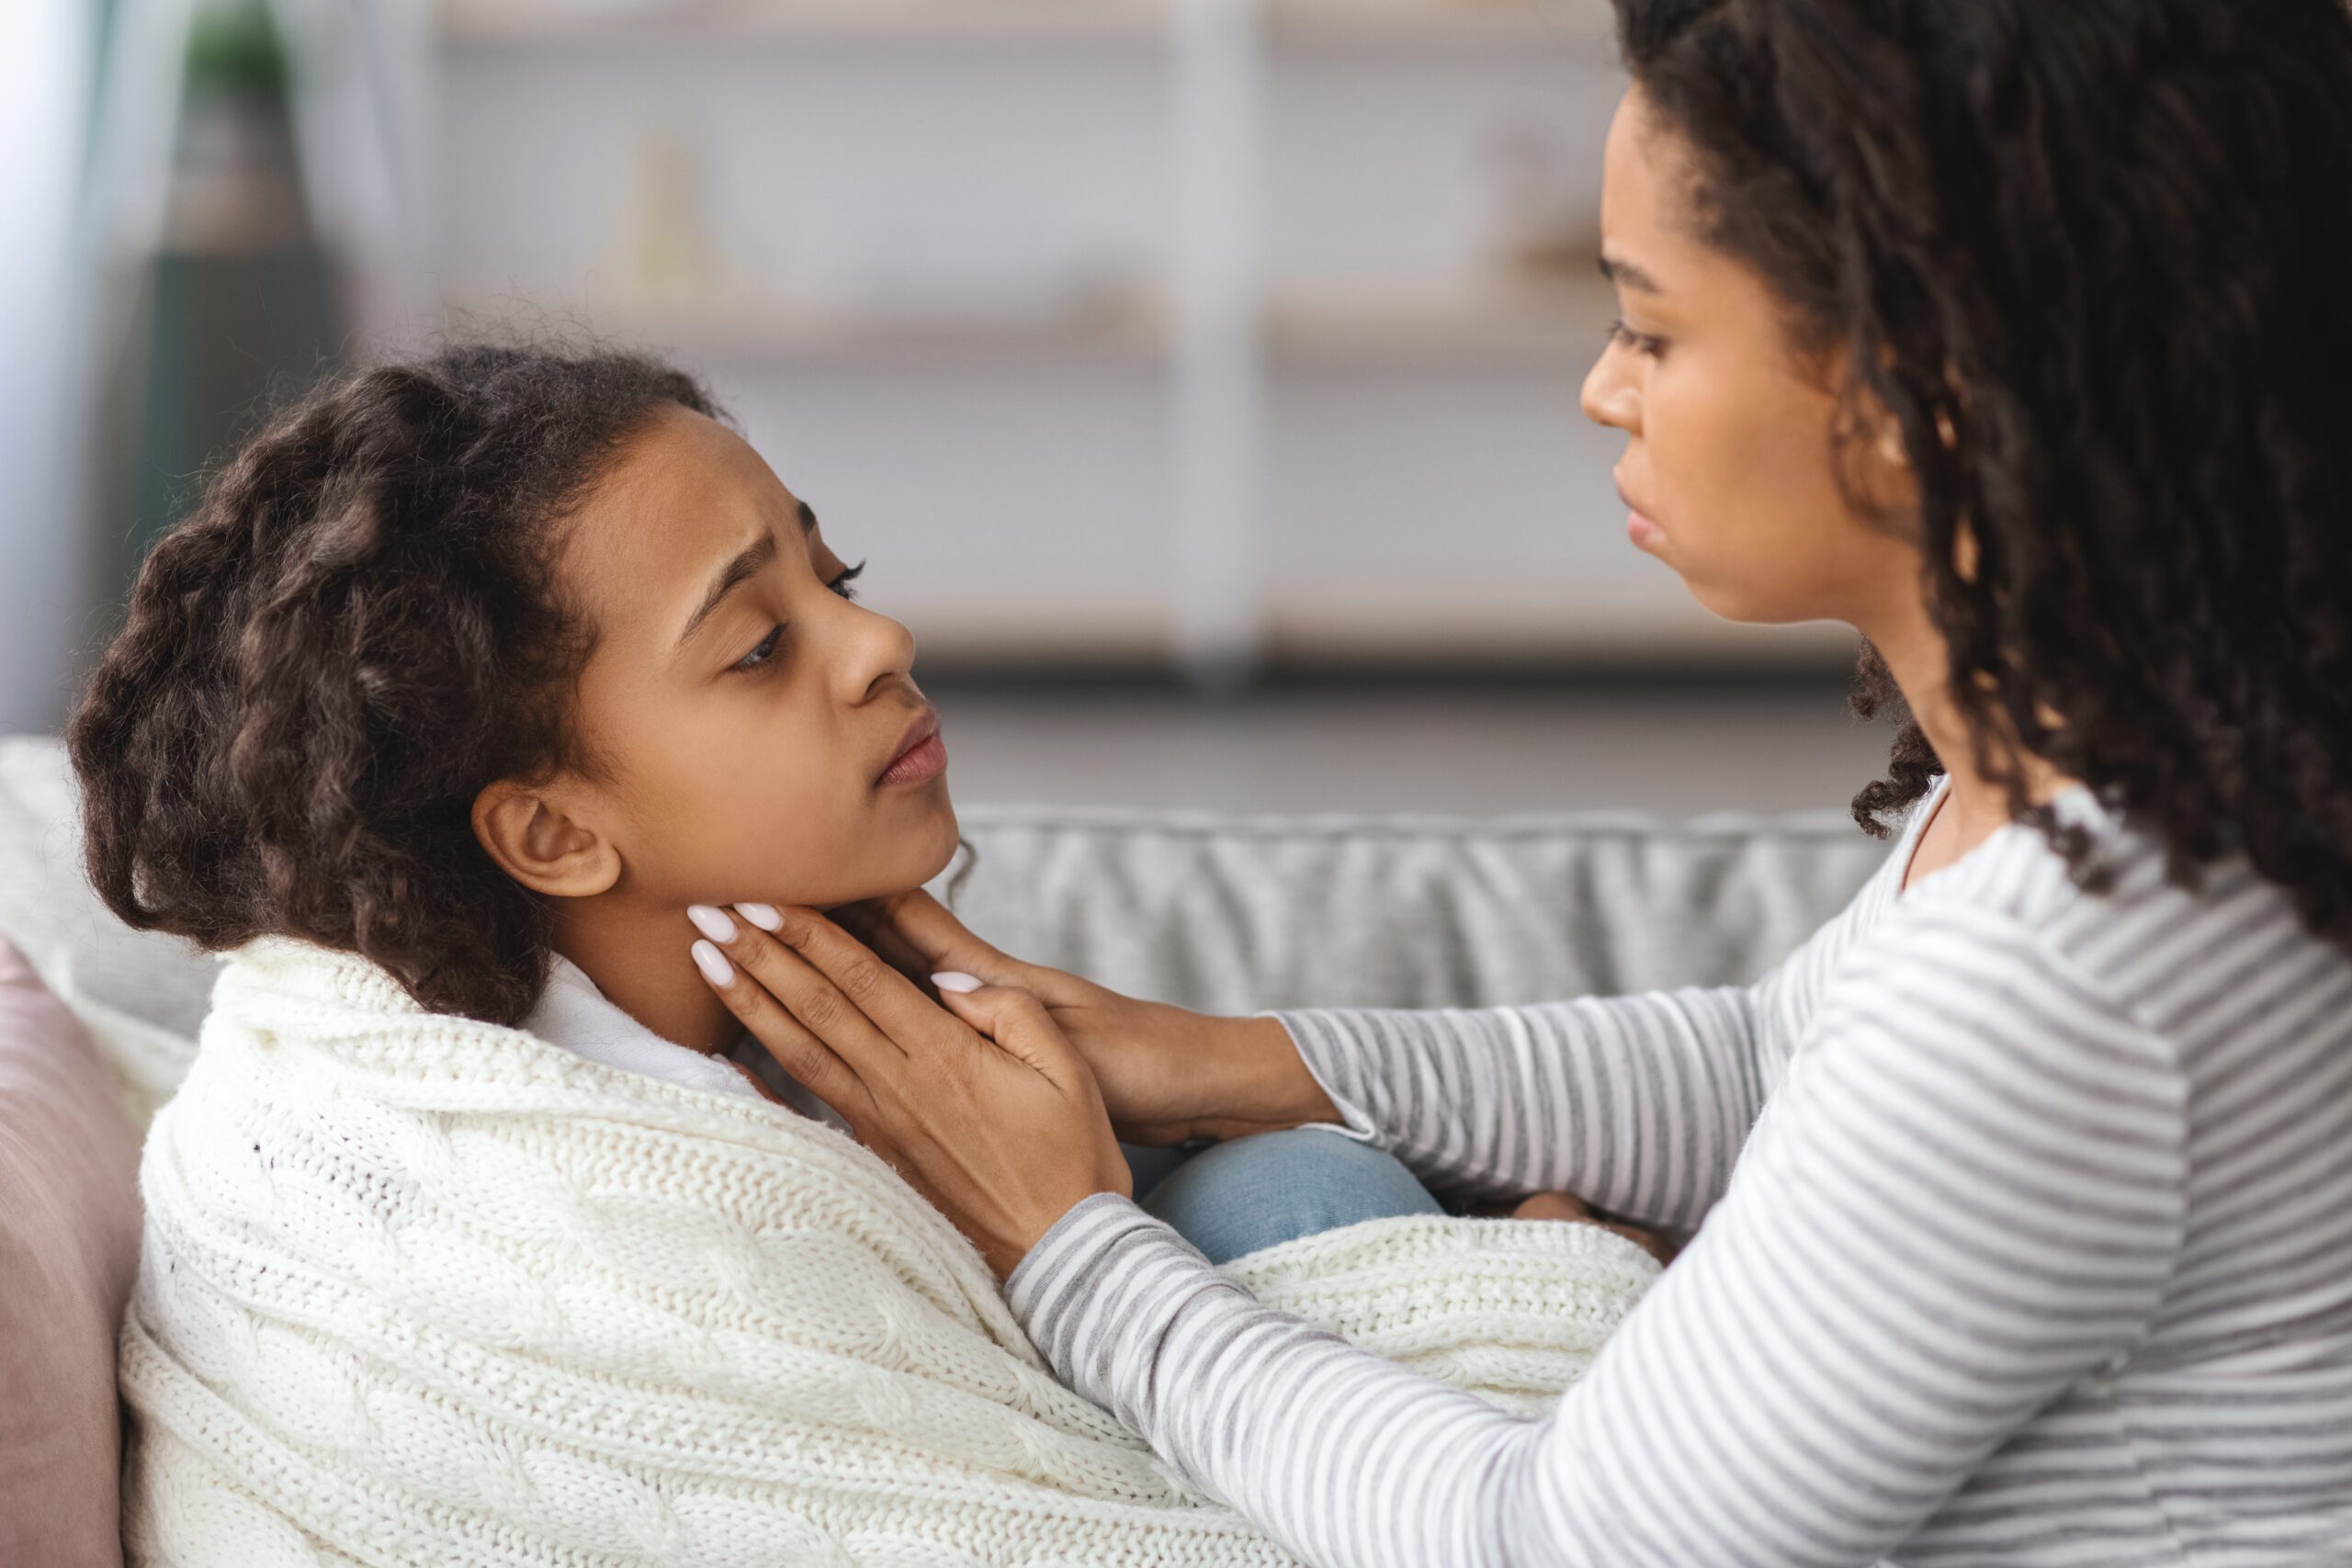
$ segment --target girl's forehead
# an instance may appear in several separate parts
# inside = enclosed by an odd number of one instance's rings
[[[801,548],[800,503],[747,443],[718,423],[683,408],[665,408],[634,436],[564,523],[557,569],[570,589],[594,606],[600,640],[652,636],[664,626],[673,640],[717,571],[763,535],[773,535],[782,549]]]

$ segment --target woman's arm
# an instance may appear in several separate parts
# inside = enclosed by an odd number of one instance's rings
[[[1634,1223],[1692,1228],[1719,1195],[1786,1049],[1766,1026],[1786,985],[1811,984],[1851,933],[1850,908],[1753,986],[1684,989],[1482,1010],[1296,1010],[1229,1020],[1124,997],[1074,976],[1012,959],[981,941],[920,890],[833,913],[863,941],[913,982],[946,968],[1031,992],[1089,1063],[1120,1136],[1137,1143],[1174,1143],[1194,1135],[1227,1137],[1309,1122],[1340,1124],[1397,1153],[1432,1186],[1476,1197],[1566,1190]]]
[[[1434,1189],[1486,1197],[1562,1190],[1638,1224],[1691,1229],[1722,1194],[1738,1152],[1763,1105],[1768,1081],[1753,987],[1728,986],[1479,1010],[1300,1010],[1273,1013],[1350,1130],[1395,1154]]]
[[[1013,1308],[1063,1378],[1136,1426],[1159,1451],[1311,1562],[1332,1564],[1866,1564],[1896,1548],[1938,1512],[1999,1444],[2084,1375],[2117,1367],[2153,1317],[2182,1238],[2186,1089],[2167,1049],[2021,929],[1975,911],[1925,916],[1842,980],[1760,1122],[1720,1204],[1547,1420],[1519,1419],[1259,1304],[1166,1228],[1118,1196],[1095,1195],[1070,1211],[1034,1247],[1008,1281]]]

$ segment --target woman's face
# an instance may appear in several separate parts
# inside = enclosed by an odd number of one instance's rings
[[[564,813],[608,841],[618,861],[613,894],[662,908],[750,900],[823,906],[917,886],[939,873],[954,855],[958,831],[936,739],[890,766],[937,723],[911,675],[915,642],[905,626],[851,601],[841,560],[808,507],[793,496],[749,445],[714,420],[672,406],[650,423],[566,525],[558,563],[563,589],[597,629],[575,702],[583,739],[606,776],[571,784]]]
[[[1917,549],[1859,516],[1838,487],[1832,436],[1837,383],[1793,351],[1783,329],[1784,309],[1756,274],[1701,241],[1688,152],[1634,87],[1620,103],[1606,142],[1602,209],[1602,264],[1618,293],[1622,324],[1582,387],[1583,412],[1629,437],[1614,477],[1630,509],[1629,537],[1676,571],[1700,604],[1724,619],[1758,624],[1835,619],[1860,625],[1893,594],[1917,595]],[[1858,474],[1875,502],[1901,505],[1901,474]]]

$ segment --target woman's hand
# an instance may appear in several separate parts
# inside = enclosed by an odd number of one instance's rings
[[[920,889],[834,908],[831,916],[901,974],[924,986],[942,971],[971,976],[993,987],[1015,987],[1035,996],[1091,1069],[1114,1128],[1127,1142],[1165,1146],[1202,1136],[1223,1139],[1339,1119],[1340,1113],[1306,1066],[1287,1032],[1273,1019],[1223,1019],[1169,1005],[1134,999],[1069,973],[1012,959],[974,935],[929,893]],[[944,993],[942,1001],[967,1017],[962,1005]]]
[[[953,1015],[825,918],[808,908],[749,906],[736,919],[703,907],[693,912],[707,941],[694,943],[696,965],[729,1009],[793,1077],[843,1116],[857,1139],[891,1165],[974,1242],[1001,1280],[1069,1208],[1098,1191],[1129,1192],[1132,1179],[1089,1068],[1035,997],[1000,986],[946,994]]]

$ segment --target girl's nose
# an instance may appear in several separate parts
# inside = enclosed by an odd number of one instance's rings
[[[854,645],[843,666],[852,700],[865,700],[881,687],[895,681],[910,681],[917,643],[909,626],[892,617],[860,606],[849,605]]]
[[[1580,393],[1580,407],[1587,418],[1599,424],[1633,434],[1637,433],[1640,414],[1640,388],[1619,367],[1620,355],[1605,350],[1583,382]]]

